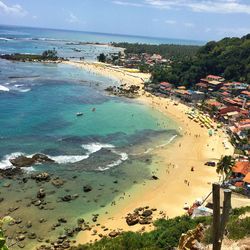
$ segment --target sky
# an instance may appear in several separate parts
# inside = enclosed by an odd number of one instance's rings
[[[65,29],[88,31],[96,32],[156,37],[178,38],[207,41],[210,40],[218,40],[224,37],[241,36],[245,35],[250,32],[250,0],[0,0],[0,24]]]

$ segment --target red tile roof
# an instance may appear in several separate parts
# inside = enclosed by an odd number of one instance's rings
[[[204,88],[207,88],[207,84],[200,82],[201,83],[197,83],[196,86]]]
[[[250,185],[250,172],[248,173],[247,174],[243,180],[245,182],[249,183]]]
[[[209,75],[208,74],[207,79],[211,79],[218,80],[222,79],[222,77],[213,75]]]
[[[249,97],[250,97],[250,91],[242,91],[241,94],[246,95]]]
[[[239,163],[238,161],[232,169],[233,172],[236,173],[240,173],[244,175],[247,175],[250,171],[250,162],[248,161],[239,161]]]

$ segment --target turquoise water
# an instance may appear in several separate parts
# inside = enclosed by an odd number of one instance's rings
[[[108,34],[89,32],[72,31],[35,28],[30,28],[11,26],[6,26],[0,25],[0,53],[13,53],[17,52],[22,53],[28,53],[41,54],[44,50],[56,48],[60,56],[70,58],[78,58],[83,57],[89,60],[95,60],[98,55],[103,52],[106,53],[112,53],[120,50],[116,48],[90,45],[73,45],[67,43],[74,42],[98,42],[102,43],[119,42],[141,43],[156,44],[171,44],[194,45],[203,45],[206,43],[202,41],[198,41],[175,39],[161,38],[143,37],[139,37],[123,35]],[[80,50],[76,53],[75,49]]]
[[[177,124],[160,113],[134,100],[109,96],[104,90],[107,86],[119,84],[115,81],[68,65],[60,64],[20,63],[0,60],[0,170],[11,168],[10,159],[20,154],[31,155],[39,152],[47,155],[56,161],[52,164],[34,165],[23,170],[23,174],[19,174],[11,178],[0,178],[0,198],[5,198],[1,204],[0,217],[9,213],[9,208],[18,206],[18,209],[9,214],[14,218],[21,218],[22,222],[13,226],[6,226],[6,234],[15,238],[22,227],[31,219],[33,225],[31,230],[41,237],[43,242],[47,239],[52,240],[65,230],[63,226],[51,231],[52,225],[56,223],[58,217],[67,217],[68,223],[64,226],[71,227],[76,224],[76,220],[88,213],[93,213],[101,207],[109,210],[112,201],[119,195],[124,193],[137,183],[141,183],[151,178],[153,168],[157,167],[157,160],[148,150],[161,145],[166,145],[178,135]],[[32,174],[44,172],[48,172],[52,178],[58,177],[64,180],[64,185],[60,188],[54,187],[51,182],[37,183],[28,177]],[[36,199],[38,189],[43,187],[46,191],[46,205],[42,208],[32,205],[32,200]],[[67,194],[78,194],[78,198],[70,202],[62,202],[60,197]],[[38,244],[36,240],[24,239],[25,249],[29,249]],[[90,193],[83,193],[83,186],[87,184],[91,185],[93,189]],[[12,49],[18,52],[23,49],[22,44],[16,41],[18,45],[12,45]],[[47,221],[42,224],[38,221],[42,217]],[[84,114],[79,117],[75,116],[79,112]],[[1,50],[5,52],[5,47],[0,46]],[[28,178],[27,182],[23,182],[23,178]],[[12,249],[19,249],[16,245]]]

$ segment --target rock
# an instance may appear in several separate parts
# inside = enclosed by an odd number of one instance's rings
[[[26,225],[27,228],[31,228],[32,226],[32,222],[30,221],[28,221]]]
[[[58,222],[61,223],[67,223],[67,222],[66,218],[62,217],[60,218],[58,218]]]
[[[159,178],[157,176],[153,175],[151,178],[154,180],[158,180]]]
[[[65,202],[68,202],[72,200],[72,196],[70,195],[66,195],[62,197],[61,196],[61,200]]]
[[[35,233],[33,232],[29,233],[28,233],[27,237],[30,239],[36,239],[37,237]]]
[[[12,185],[10,183],[6,183],[2,185],[4,186],[2,187],[8,188]]]
[[[38,153],[38,154],[33,155],[32,158],[36,163],[51,163],[55,162],[55,161],[51,159],[47,156],[43,154]]]
[[[50,179],[50,175],[48,173],[44,172],[37,174],[33,174],[31,177],[31,178],[36,180],[38,182],[45,181],[49,181]]]
[[[56,178],[51,181],[52,185],[54,185],[56,187],[62,187],[60,186],[64,185],[64,183],[65,181],[61,179],[57,178]]]
[[[44,218],[40,218],[39,221],[40,223],[44,223],[46,220]]]
[[[109,233],[109,235],[112,239],[113,238],[119,235],[119,233],[115,231],[113,231]]]
[[[139,216],[136,214],[128,214],[126,218],[126,221],[129,226],[131,226],[136,225],[139,221]]]
[[[196,228],[192,230],[189,230],[186,234],[182,234],[180,239],[178,249],[191,249],[196,250],[201,249],[198,247],[197,249],[197,247],[201,241],[204,235],[204,228],[202,224],[198,224]]]
[[[22,249],[25,248],[25,244],[21,243],[18,243],[18,247]]]
[[[45,189],[40,189],[37,194],[37,198],[41,199],[45,198],[46,194],[44,190]]]
[[[19,218],[15,220],[15,224],[19,224],[22,223],[22,219],[20,218]]]
[[[143,217],[148,217],[152,215],[152,211],[150,210],[145,210],[142,214]]]
[[[23,234],[19,234],[21,235],[18,235],[16,239],[18,240],[16,241],[23,241],[25,239],[25,235]]]
[[[23,167],[28,167],[35,163],[35,160],[31,158],[27,157],[23,155],[17,157],[13,159],[11,159],[9,160],[12,165],[16,167],[22,168]]]
[[[86,221],[82,218],[78,218],[77,222],[78,224],[82,224]]]
[[[153,223],[152,222],[151,218],[141,218],[143,219],[139,219],[139,223],[142,225],[149,224]]]
[[[42,201],[40,200],[38,200],[34,202],[35,207],[36,206],[40,206],[42,203]]]
[[[92,189],[93,188],[89,185],[87,185],[83,187],[83,191],[86,192],[90,192]]]
[[[29,179],[25,177],[22,179],[23,183],[27,183],[28,180]]]

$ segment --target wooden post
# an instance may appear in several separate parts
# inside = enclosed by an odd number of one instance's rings
[[[231,208],[231,190],[226,189],[225,191],[224,189],[224,193],[223,210],[221,219],[220,232],[220,244],[221,246],[222,242],[226,225],[227,221],[228,221],[229,215]]]
[[[216,183],[213,183],[213,221],[212,233],[213,237],[213,250],[220,250],[220,245],[219,241],[220,237],[220,184]]]

